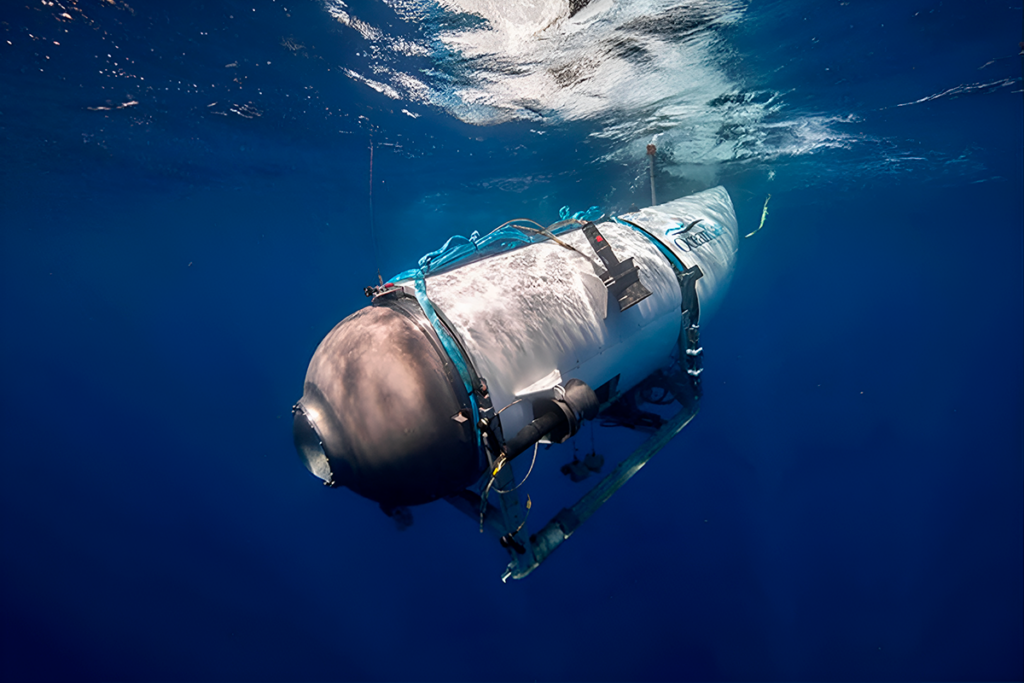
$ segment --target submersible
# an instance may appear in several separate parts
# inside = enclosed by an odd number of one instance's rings
[[[456,238],[420,260],[419,266],[366,291],[372,303],[339,322],[320,343],[309,364],[302,397],[294,406],[294,442],[307,469],[330,486],[342,486],[379,503],[389,515],[400,508],[458,496],[475,483],[495,476],[508,462],[540,440],[560,442],[570,438],[585,421],[614,406],[615,400],[674,365],[699,395],[702,352],[698,327],[717,306],[730,280],[737,250],[738,227],[731,199],[723,187],[596,222],[580,216],[545,227],[522,220],[512,221],[484,237]]]

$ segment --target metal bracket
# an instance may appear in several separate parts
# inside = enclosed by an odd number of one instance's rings
[[[620,311],[624,311],[651,295],[651,291],[640,282],[638,277],[639,267],[634,265],[632,257],[620,262],[614,253],[607,241],[593,222],[587,222],[583,227],[583,231],[593,249],[602,262],[606,270],[599,274],[607,289],[617,300]]]
[[[682,301],[682,327],[679,341],[680,353],[680,363],[689,378],[696,400],[702,396],[701,378],[703,369],[703,349],[700,343],[699,334],[699,303],[696,291],[696,283],[703,275],[701,269],[695,265],[677,274],[683,296]]]

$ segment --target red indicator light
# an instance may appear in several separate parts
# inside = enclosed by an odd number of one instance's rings
[[[603,240],[603,237],[599,235],[597,237],[596,235],[595,241],[600,242],[604,241]]]

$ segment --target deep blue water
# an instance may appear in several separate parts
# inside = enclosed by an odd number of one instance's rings
[[[1024,205],[1020,3],[1012,0],[862,2],[593,1],[569,19],[566,5],[455,1],[180,3],[50,0],[4,3],[0,19],[0,359],[2,466],[0,474],[0,677],[15,680],[1017,680],[1024,678]],[[743,235],[757,227],[766,195],[772,195],[763,231],[741,242],[736,274],[720,312],[704,326],[705,394],[698,418],[531,576],[503,585],[504,550],[443,501],[415,509],[415,525],[400,534],[372,501],[318,485],[294,455],[290,413],[313,349],[336,322],[366,304],[361,288],[408,266],[452,235],[484,231],[518,215],[552,223],[563,205],[621,210],[648,200],[646,145],[658,143],[656,179],[660,200],[723,183],[733,196]],[[573,500],[557,472],[568,447],[542,452],[529,488],[539,519]],[[601,428],[594,438],[610,459],[636,445],[635,435]],[[368,202],[371,144],[375,215]]]

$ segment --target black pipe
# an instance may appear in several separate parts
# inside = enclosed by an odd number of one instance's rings
[[[547,434],[554,443],[561,443],[576,434],[585,420],[593,419],[597,414],[599,407],[599,401],[593,390],[584,381],[573,378],[566,383],[561,399],[541,401],[534,404],[535,419],[523,428],[505,444],[504,458],[507,463],[527,449]],[[538,411],[543,411],[542,415],[537,415]]]
[[[547,434],[567,420],[566,416],[555,404],[550,403],[552,410],[540,416],[524,427],[512,439],[506,440],[505,460],[510,461],[523,452]]]

